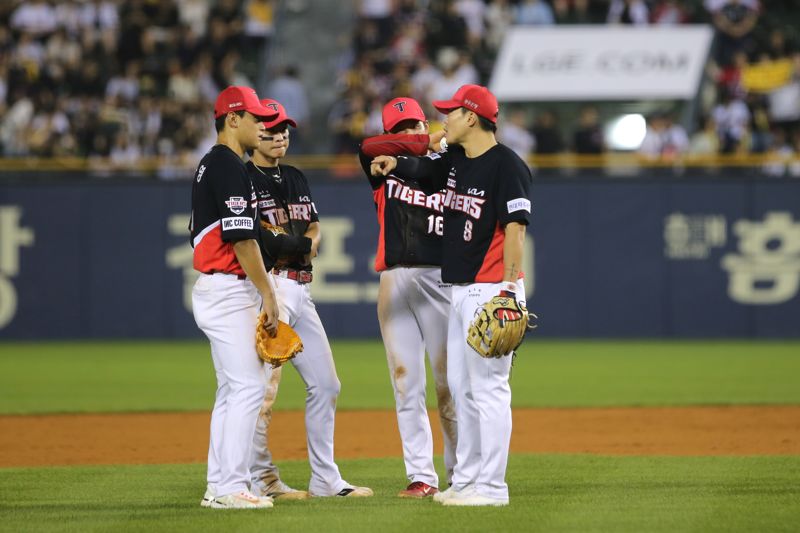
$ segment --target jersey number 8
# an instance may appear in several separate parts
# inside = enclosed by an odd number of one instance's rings
[[[472,234],[473,224],[471,220],[466,220],[465,223],[463,237],[464,241],[468,242],[472,240]]]
[[[439,215],[432,215],[427,216],[428,225],[427,232],[428,234],[434,233],[439,236],[443,236],[443,216]]]

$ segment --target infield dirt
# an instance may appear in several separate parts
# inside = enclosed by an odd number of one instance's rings
[[[653,408],[515,409],[511,451],[519,453],[585,453],[621,455],[800,455],[800,406],[732,406],[725,407]],[[0,467],[105,464],[201,463],[206,461],[210,413],[163,413],[0,416]],[[336,458],[370,458],[400,456],[402,452],[394,411],[338,411],[336,423]],[[270,446],[277,461],[306,458],[303,411],[275,411],[270,432]],[[437,454],[441,452],[441,436],[437,416],[431,412]]]

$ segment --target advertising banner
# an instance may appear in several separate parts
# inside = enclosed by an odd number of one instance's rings
[[[532,221],[526,241],[524,264],[529,308],[541,316],[537,335],[559,337],[799,337],[800,328],[800,182],[777,180],[712,180],[698,175],[678,181],[641,180],[541,181],[534,184]],[[0,185],[0,339],[87,338],[184,338],[201,336],[191,313],[191,288],[196,278],[188,233],[189,183],[86,183]],[[378,228],[371,193],[366,183],[312,184],[324,241],[315,262],[312,295],[330,337],[378,338],[376,306],[379,279],[373,268]]]
[[[490,88],[500,101],[562,101],[652,99],[691,99],[696,95],[713,36],[712,27],[700,25],[673,27],[628,27],[606,26],[531,27],[519,26],[510,29],[503,43],[491,77]]]

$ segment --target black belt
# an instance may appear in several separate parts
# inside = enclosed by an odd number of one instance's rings
[[[272,273],[276,276],[289,279],[294,280],[301,284],[311,283],[313,277],[312,273],[308,271],[302,270],[273,268]]]
[[[210,272],[205,272],[203,273],[209,275],[218,274],[222,274],[234,276],[239,280],[246,280],[248,276],[241,274],[235,274],[230,272],[218,271],[208,271]]]

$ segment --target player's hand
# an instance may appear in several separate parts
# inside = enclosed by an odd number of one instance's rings
[[[429,135],[429,143],[428,147],[431,152],[438,152],[442,150],[441,144],[441,140],[445,137],[446,132],[443,130],[441,130],[436,132]]]
[[[397,167],[397,159],[392,156],[378,156],[372,160],[370,166],[370,173],[374,176],[386,176]]]
[[[276,299],[271,295],[262,295],[262,310],[266,315],[266,320],[264,326],[271,338],[272,337],[276,337],[277,332],[279,312]]]

